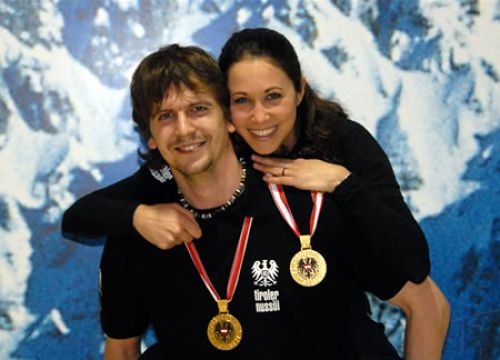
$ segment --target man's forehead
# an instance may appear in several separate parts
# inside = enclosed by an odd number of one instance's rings
[[[179,87],[172,87],[167,90],[161,103],[162,107],[165,105],[182,102],[190,103],[194,103],[202,101],[205,102],[215,102],[216,100],[214,95],[208,88],[204,87],[200,87],[196,89],[191,89],[185,86]]]

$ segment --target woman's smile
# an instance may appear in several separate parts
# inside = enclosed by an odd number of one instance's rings
[[[261,140],[266,140],[270,138],[276,131],[277,130],[277,126],[273,126],[268,128],[262,129],[248,129],[249,132],[255,137]]]

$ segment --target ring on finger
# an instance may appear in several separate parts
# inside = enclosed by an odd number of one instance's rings
[[[287,169],[286,167],[283,167],[281,174],[281,176],[285,176],[285,173]]]

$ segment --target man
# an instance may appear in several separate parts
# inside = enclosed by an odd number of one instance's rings
[[[432,359],[440,352],[447,324],[447,302],[429,277],[401,279],[374,256],[367,256],[372,250],[363,241],[353,242],[343,225],[343,215],[331,198],[323,198],[322,212],[318,212],[312,246],[324,256],[329,269],[323,268],[324,281],[300,287],[289,272],[290,260],[300,248],[299,240],[281,217],[265,184],[235,153],[228,134],[235,130],[228,120],[227,97],[223,78],[214,60],[198,48],[173,45],[145,57],[134,74],[131,85],[133,116],[147,142],[150,152],[144,155],[148,162],[136,174],[102,191],[110,200],[139,204],[169,204],[177,216],[178,234],[184,233],[185,238],[202,237],[193,244],[162,251],[135,234],[125,236],[111,230],[104,250],[101,265],[101,322],[106,335],[105,357],[111,359],[137,358],[142,334],[151,323],[161,345],[157,349],[163,357],[244,359],[282,357],[395,359],[399,358],[379,327],[367,316],[368,303],[363,291],[367,289],[401,307],[409,319],[408,340],[422,343],[422,352],[413,358]],[[310,193],[288,188],[285,192],[300,234],[311,234],[309,215],[314,212]],[[308,262],[302,267],[310,274],[317,262]],[[169,166],[175,181],[170,180],[164,164]],[[131,213],[141,208],[130,206]]]

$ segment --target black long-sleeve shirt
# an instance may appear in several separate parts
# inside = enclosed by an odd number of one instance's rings
[[[334,200],[348,223],[353,252],[357,252],[357,246],[368,246],[373,250],[365,256],[378,258],[380,266],[371,273],[363,275],[370,284],[370,277],[376,278],[387,269],[393,274],[400,277],[398,283],[403,284],[407,279],[419,284],[428,275],[430,268],[427,240],[403,199],[388,158],[376,140],[358,123],[348,120],[343,120],[337,125],[339,150],[339,158],[351,174],[333,193],[326,195]],[[171,180],[162,184],[152,177],[147,166],[143,167],[133,175],[115,184],[87,195],[75,202],[64,214],[62,224],[63,233],[75,235],[81,239],[113,235],[126,236],[138,235],[132,224],[133,213],[140,203],[152,204],[166,202],[177,202],[175,181]],[[395,294],[393,289],[384,294],[378,294],[383,298],[388,298]],[[154,196],[143,196],[145,193]]]

